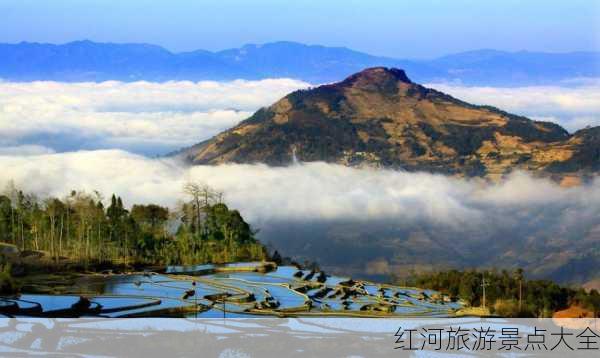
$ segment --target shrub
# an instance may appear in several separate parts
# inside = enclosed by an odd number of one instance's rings
[[[497,299],[492,308],[494,313],[502,317],[519,317],[519,309],[517,300],[507,299]]]
[[[11,265],[7,263],[1,266],[0,277],[0,294],[10,294],[18,292],[18,287],[16,283],[11,274]]]

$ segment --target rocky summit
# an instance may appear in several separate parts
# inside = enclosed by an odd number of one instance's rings
[[[367,166],[386,167],[411,171],[423,171],[461,176],[476,176],[497,179],[513,170],[523,170],[569,182],[578,181],[600,171],[600,127],[584,129],[571,134],[557,124],[533,120],[488,106],[473,105],[411,81],[402,69],[376,67],[363,70],[340,82],[291,93],[269,107],[261,109],[238,125],[206,141],[183,150],[180,155],[193,164],[252,163],[260,162],[275,166],[289,165],[295,161],[322,161],[352,166]]]

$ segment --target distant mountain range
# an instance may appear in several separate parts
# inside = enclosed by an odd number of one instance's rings
[[[249,44],[242,47],[215,52],[202,50],[180,53],[173,53],[157,45],[98,43],[85,40],[58,45],[23,42],[16,44],[0,44],[0,78],[9,81],[55,80],[68,82],[117,80],[124,81],[210,80],[257,79],[279,77],[290,77],[316,84],[338,81],[365,68],[379,66],[404,68],[416,82],[457,82],[469,85],[510,86],[554,84],[579,78],[600,77],[600,52],[549,53],[531,52],[508,52],[492,50],[480,50],[460,53],[429,60],[409,60],[375,56],[341,47],[329,47],[288,42],[277,42],[260,45]]]
[[[377,67],[364,70],[340,82],[293,92],[269,107],[261,109],[252,116],[233,128],[183,151],[181,155],[194,164],[249,163],[259,162],[274,165],[289,165],[296,159],[306,162],[323,161],[351,166],[374,166],[466,176],[497,178],[516,169],[572,181],[600,172],[600,127],[582,129],[572,135],[557,124],[532,120],[505,112],[493,107],[472,105],[411,81],[403,70]]]

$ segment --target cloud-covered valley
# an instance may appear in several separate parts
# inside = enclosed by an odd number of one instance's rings
[[[489,216],[491,207],[496,213],[523,209],[545,210],[550,206],[561,207],[570,217],[569,210],[577,210],[579,221],[600,217],[600,179],[578,187],[564,188],[548,179],[534,178],[524,173],[514,173],[500,183],[491,183],[478,178],[466,179],[423,173],[415,173],[383,169],[359,169],[321,162],[302,163],[285,167],[271,167],[261,164],[233,164],[214,166],[186,166],[175,158],[153,159],[119,150],[99,150],[31,155],[0,155],[1,178],[0,189],[11,180],[27,191],[44,197],[65,195],[72,190],[99,191],[105,194],[117,193],[128,202],[154,203],[174,207],[178,200],[185,199],[181,188],[189,181],[207,184],[225,193],[227,201],[240,210],[252,221],[258,224],[272,220],[291,221],[322,220],[359,220],[391,219],[409,222],[422,222],[459,227],[484,222]]]
[[[152,159],[118,150],[102,150],[22,156],[18,155],[0,155],[1,186],[11,180],[27,191],[37,193],[40,197],[65,195],[72,190],[101,191],[107,198],[112,192],[122,196],[126,204],[151,202],[173,207],[184,197],[181,187],[188,181],[205,183],[224,192],[227,203],[241,211],[254,227],[260,229],[259,238],[289,255],[315,259],[324,265],[360,273],[374,262],[385,261],[390,273],[427,265],[524,267],[537,276],[564,279],[562,267],[580,262],[577,274],[570,273],[568,279],[588,280],[596,274],[600,257],[598,250],[600,239],[600,179],[576,188],[563,188],[546,179],[536,179],[518,172],[499,183],[493,184],[477,179],[468,180],[428,174],[372,169],[358,169],[318,162],[274,168],[263,165],[184,166],[174,159]]]

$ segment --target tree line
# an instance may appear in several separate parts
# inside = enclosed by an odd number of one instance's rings
[[[10,183],[0,195],[0,241],[17,246],[21,253],[43,252],[56,262],[67,260],[87,264],[96,263],[141,264],[181,264],[251,260],[261,260],[266,258],[266,249],[255,239],[255,233],[237,210],[231,210],[223,201],[223,194],[205,185],[188,182],[183,189],[187,199],[180,202],[175,210],[155,204],[135,204],[127,208],[120,197],[114,194],[106,201],[100,192],[73,191],[61,198],[55,197],[42,198],[23,191]]]
[[[587,292],[582,288],[574,288],[561,286],[554,282],[547,280],[529,280],[524,277],[523,270],[519,269],[510,272],[506,270],[496,271],[468,270],[464,271],[454,270],[417,274],[405,283],[419,287],[434,289],[449,295],[452,299],[460,299],[472,306],[484,306],[489,309],[491,313],[506,317],[551,317],[554,312],[565,309],[572,305],[576,305],[591,311],[595,318],[600,315],[600,293],[594,289]]]

